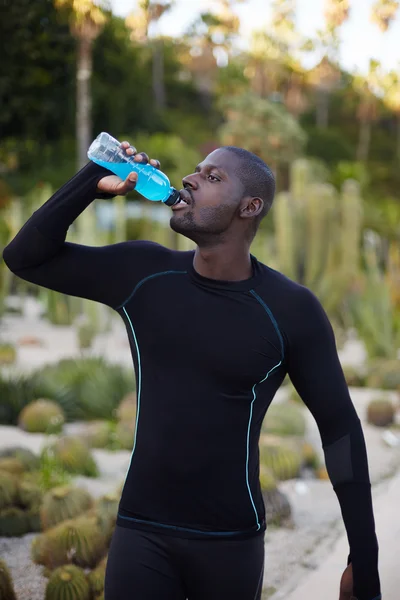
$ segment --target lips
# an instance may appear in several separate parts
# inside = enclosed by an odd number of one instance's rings
[[[180,201],[176,204],[172,206],[172,210],[178,210],[186,207],[192,204],[192,198],[190,193],[188,189],[184,189],[180,190]]]

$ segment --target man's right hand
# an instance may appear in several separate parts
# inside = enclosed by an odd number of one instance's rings
[[[97,192],[106,193],[113,195],[125,195],[134,189],[136,185],[138,177],[138,173],[132,172],[128,175],[125,181],[115,175],[104,176],[98,183],[97,188]],[[160,162],[155,159],[150,159],[144,152],[138,153],[135,148],[130,145],[127,141],[121,142],[121,146],[125,151],[128,156],[134,156],[134,161],[136,162],[145,164],[149,162],[153,166],[160,169]]]

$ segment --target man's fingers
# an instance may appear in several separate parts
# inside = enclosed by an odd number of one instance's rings
[[[160,166],[160,161],[156,159],[151,159],[150,162],[151,165],[158,169],[160,169],[161,165]]]
[[[145,152],[141,152],[137,154],[136,155],[134,160],[143,164],[147,164],[149,161],[149,157]]]
[[[121,146],[125,151],[127,155],[132,156],[137,154],[137,152],[136,148],[130,145],[129,142],[125,141],[124,140],[121,144]]]

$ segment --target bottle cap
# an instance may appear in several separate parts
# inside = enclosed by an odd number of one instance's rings
[[[170,195],[166,201],[164,203],[168,206],[172,206],[176,204],[180,201],[180,192],[174,188],[171,188],[172,191]]]

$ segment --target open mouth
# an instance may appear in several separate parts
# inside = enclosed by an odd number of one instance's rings
[[[192,198],[190,192],[186,189],[182,189],[180,192],[180,201],[176,203],[176,204],[172,206],[172,210],[175,210],[179,208],[183,208],[190,205],[192,201]]]

